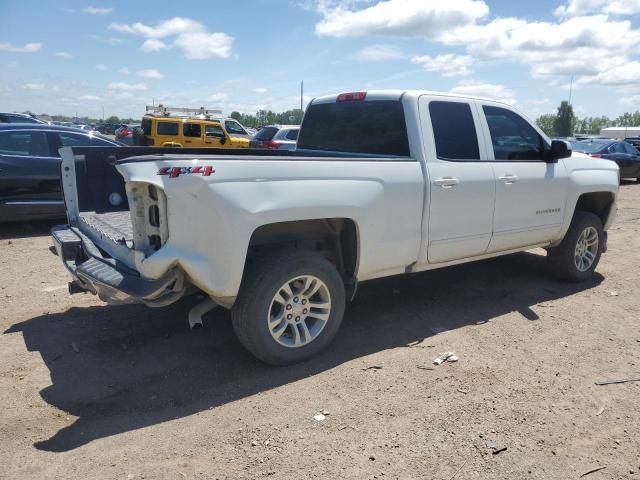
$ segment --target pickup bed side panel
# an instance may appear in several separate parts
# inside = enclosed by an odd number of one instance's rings
[[[126,181],[153,183],[164,190],[167,199],[169,239],[161,249],[136,265],[143,276],[157,279],[170,267],[177,264],[185,271],[195,285],[215,297],[235,297],[239,289],[249,241],[253,232],[260,226],[278,222],[325,218],[350,218],[356,223],[359,233],[359,255],[358,280],[364,280],[388,273],[399,273],[416,260],[421,240],[420,230],[423,200],[423,180],[420,164],[413,160],[374,160],[246,159],[203,158],[187,160],[183,158],[125,163],[116,166]],[[186,174],[175,177],[157,174],[162,167],[212,166],[215,172],[209,176]]]

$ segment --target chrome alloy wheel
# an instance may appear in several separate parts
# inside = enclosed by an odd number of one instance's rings
[[[317,338],[324,328],[329,318],[331,310],[331,298],[329,290],[323,281],[313,275],[303,275],[289,280],[280,287],[272,299],[268,314],[268,328],[274,340],[283,346],[293,348],[303,347]]]
[[[575,250],[574,257],[575,266],[579,271],[584,272],[588,270],[593,264],[597,255],[599,243],[598,231],[594,227],[590,226],[582,231],[578,238]]]

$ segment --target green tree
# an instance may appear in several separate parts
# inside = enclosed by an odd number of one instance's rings
[[[544,132],[546,134],[549,136],[555,136],[555,128],[554,124],[556,116],[552,114],[544,114],[536,119],[536,123]]]
[[[555,119],[553,125],[555,135],[563,137],[571,136],[574,130],[576,119],[575,115],[574,115],[572,106],[566,101],[562,101],[560,105]]]

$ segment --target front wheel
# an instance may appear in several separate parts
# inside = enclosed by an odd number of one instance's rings
[[[559,278],[566,281],[576,282],[585,280],[591,276],[598,264],[604,245],[604,235],[602,222],[598,216],[590,212],[576,211],[569,228],[562,242],[558,246],[548,250],[548,262],[554,274]]]
[[[290,252],[281,251],[261,260],[246,272],[239,296],[232,309],[232,320],[234,329],[241,343],[256,357],[269,364],[280,365],[292,364],[308,359],[323,350],[333,340],[341,324],[345,306],[345,294],[343,281],[333,264],[320,255],[312,252],[294,250]]]

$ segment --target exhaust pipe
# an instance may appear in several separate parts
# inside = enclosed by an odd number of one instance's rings
[[[202,328],[203,324],[202,317],[211,310],[216,307],[216,305],[211,298],[207,298],[191,308],[188,314],[188,319],[189,325],[191,330],[198,330]]]

